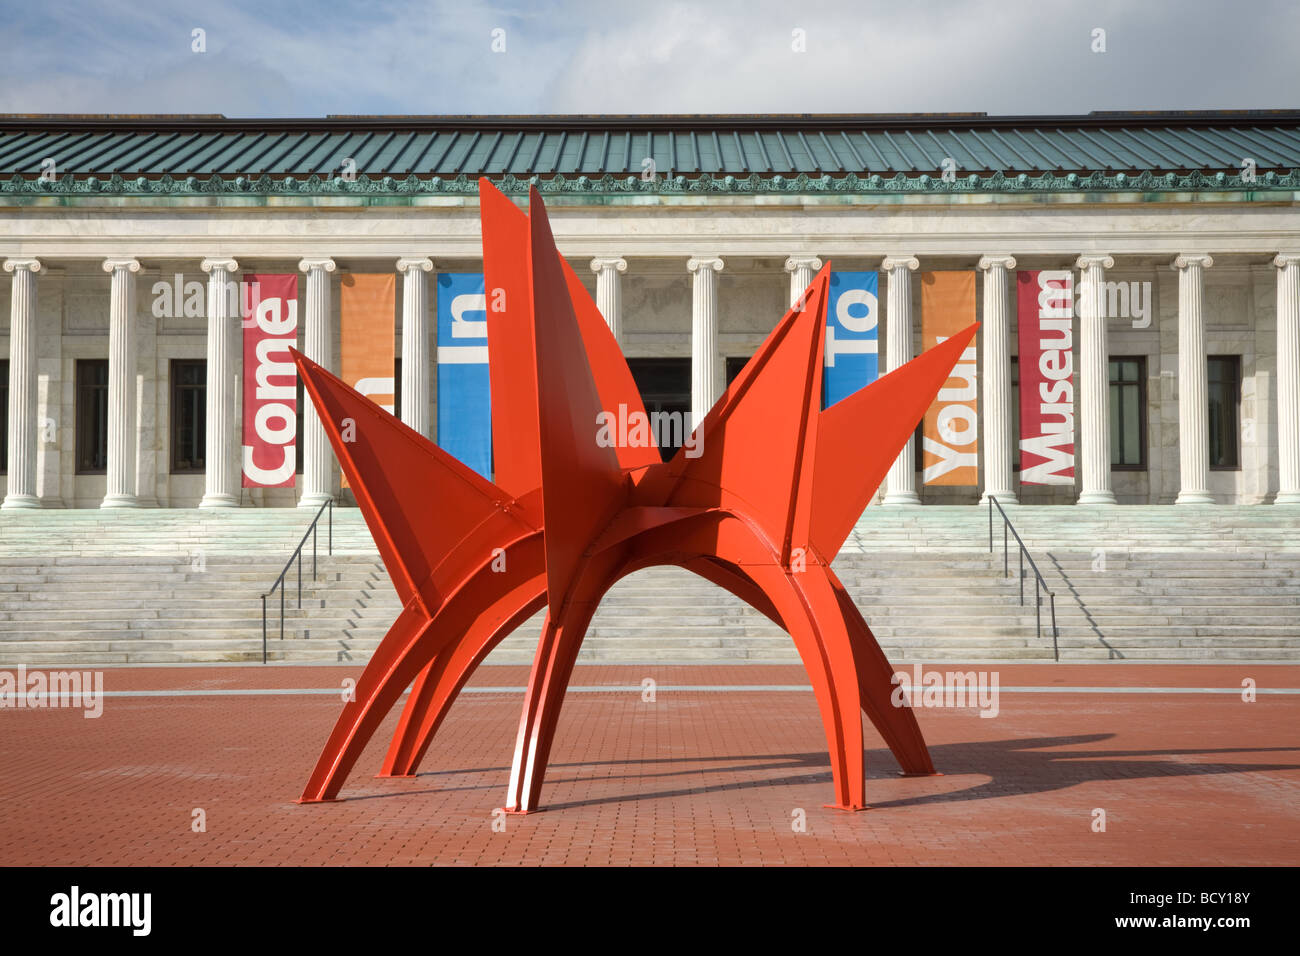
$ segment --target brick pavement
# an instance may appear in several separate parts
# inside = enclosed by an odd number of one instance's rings
[[[540,814],[505,817],[505,832],[495,832],[493,811],[503,799],[519,712],[518,692],[464,694],[415,779],[374,778],[396,717],[390,715],[335,804],[294,804],[342,702],[326,695],[109,697],[97,721],[71,709],[0,709],[0,864],[705,864],[1296,864],[1300,857],[1300,696],[1176,695],[1007,692],[1007,686],[1104,686],[1238,687],[1249,676],[1262,687],[1300,687],[1300,667],[1253,665],[940,665],[942,671],[997,668],[1003,690],[998,718],[984,719],[973,709],[923,709],[918,714],[942,777],[906,779],[868,725],[869,811],[851,814],[822,808],[830,793],[829,765],[813,695],[806,691],[670,691],[668,685],[803,685],[802,669],[782,666],[578,666],[574,683],[636,687],[647,676],[661,683],[654,704],[627,690],[570,694],[564,708]],[[105,690],[329,688],[360,672],[357,667],[210,667],[105,669]],[[471,687],[522,686],[526,667],[482,667]],[[1107,811],[1106,833],[1091,831],[1094,808]],[[191,832],[193,809],[206,812],[206,833]],[[807,832],[791,829],[796,808],[805,812]]]

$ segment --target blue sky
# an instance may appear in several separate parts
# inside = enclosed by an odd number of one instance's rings
[[[1128,109],[1282,108],[1300,106],[1300,5],[1291,0],[1254,0],[1250,3],[927,0],[890,2],[674,2],[663,0],[475,4],[440,0],[379,0],[367,3],[105,0],[82,3],[0,0],[0,113],[220,113],[230,116],[319,116],[329,114],[852,112],[1076,113]],[[205,30],[206,52],[193,52],[193,30]],[[1095,29],[1105,30],[1106,53],[1093,52]],[[504,30],[505,52],[491,50],[495,30]],[[796,31],[803,31],[805,52],[795,52]]]

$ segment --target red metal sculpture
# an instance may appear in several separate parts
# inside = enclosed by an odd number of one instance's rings
[[[496,483],[489,482],[297,352],[294,358],[403,603],[402,611],[364,670],[308,781],[301,802],[333,799],[378,725],[408,687],[412,687],[380,775],[413,775],[461,688],[493,647],[538,610],[548,609],[527,687],[505,805],[512,813],[536,810],[558,716],[583,635],[603,594],[622,576],[652,565],[681,565],[737,595],[790,633],[813,685],[831,755],[835,808],[865,808],[863,712],[876,727],[907,774],[935,772],[912,710],[890,706],[892,668],[830,565],[863,509],[975,332],[975,325],[826,410],[820,409],[829,264],[819,273],[799,306],[789,311],[695,431],[692,458],[681,449],[666,463],[653,445],[610,447],[596,439],[601,413],[645,413],[621,350],[582,284],[556,249],[543,204],[532,190],[527,215],[485,180],[480,183]]]

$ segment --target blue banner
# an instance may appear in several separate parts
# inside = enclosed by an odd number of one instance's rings
[[[438,388],[437,403],[437,438],[440,447],[489,480],[492,476],[491,414],[485,287],[483,274],[444,274],[438,274],[436,299]]]
[[[876,380],[879,372],[878,349],[878,272],[831,272],[824,363],[824,385],[823,408],[827,408]]]

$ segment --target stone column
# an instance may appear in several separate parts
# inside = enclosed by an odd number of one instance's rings
[[[792,308],[811,283],[816,274],[822,267],[822,262],[818,257],[802,256],[792,256],[786,259],[784,266],[785,270],[790,273],[790,301]]]
[[[1011,407],[1009,330],[1013,302],[1007,288],[1008,272],[1016,267],[1016,261],[1011,255],[983,256],[977,264],[983,272],[983,322],[984,488],[982,503],[987,504],[989,496],[996,497],[1000,504],[1013,505],[1018,501],[1013,482],[1012,461]]]
[[[722,377],[718,355],[717,334],[717,273],[723,269],[723,260],[715,257],[699,257],[688,260],[687,268],[694,275],[692,309],[692,391],[691,395],[692,429],[699,427],[719,395]]]
[[[1204,269],[1213,265],[1209,255],[1180,255],[1170,265],[1179,272],[1179,305],[1178,318],[1180,489],[1175,504],[1214,504],[1214,497],[1209,493],[1208,404],[1207,366],[1203,302]]]
[[[1090,254],[1079,256],[1075,266],[1081,271],[1080,281],[1079,410],[1082,482],[1079,504],[1116,504],[1116,499],[1111,488],[1110,467],[1108,348],[1104,293],[1104,270],[1115,266],[1112,256]]]
[[[140,263],[133,258],[107,259],[102,266],[111,275],[108,411],[107,481],[106,495],[101,504],[102,508],[139,506],[136,484],[136,439],[137,425],[136,402],[136,363],[135,274],[140,271]]]
[[[431,361],[427,277],[433,266],[431,259],[413,256],[397,259],[397,270],[403,274],[402,334],[402,382],[401,387],[402,421],[425,438],[431,437],[430,394]]]
[[[1278,254],[1272,262],[1277,269],[1277,351],[1279,488],[1274,504],[1300,505],[1300,254]]]
[[[590,264],[591,270],[597,274],[597,287],[596,300],[597,306],[617,341],[622,345],[621,284],[620,274],[626,271],[627,261],[622,257],[594,258]]]
[[[234,277],[239,264],[232,258],[212,257],[201,260],[201,269],[208,274],[207,307],[207,323],[205,493],[200,503],[200,508],[238,507],[240,503],[240,448],[235,429],[236,383],[241,361],[237,342],[242,310]]]
[[[4,270],[12,273],[11,298],[8,427],[8,467],[7,492],[2,508],[7,509],[33,509],[41,507],[36,485],[38,419],[36,297],[36,274],[42,266],[36,258],[9,258],[4,263]]]
[[[893,371],[912,359],[911,278],[910,273],[919,268],[919,260],[912,256],[890,256],[883,260],[882,269],[888,273],[886,328],[886,372]],[[882,505],[920,505],[920,500],[916,490],[915,439],[913,435],[891,466],[886,479],[886,491]]]
[[[307,276],[304,342],[304,354],[328,370],[332,370],[330,325],[331,313],[331,283],[330,274],[337,268],[332,258],[303,258],[299,267]],[[314,405],[305,393],[304,430],[303,485],[298,507],[317,509],[332,497],[332,451]]]

